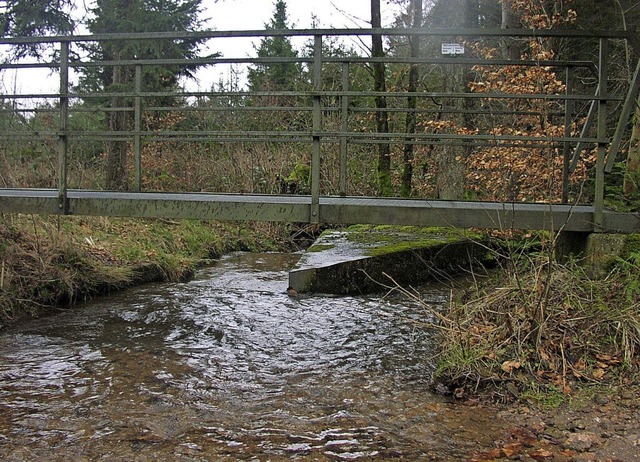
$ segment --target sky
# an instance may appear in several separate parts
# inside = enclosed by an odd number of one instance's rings
[[[317,28],[370,28],[370,0],[286,0],[290,27],[302,29],[311,28],[315,16]],[[203,4],[207,5],[204,14],[207,19],[206,25],[215,30],[241,30],[264,29],[271,19],[275,10],[275,0],[220,0],[216,1],[204,0]],[[212,42],[212,51],[220,52],[224,57],[235,58],[255,56],[255,48],[259,43],[259,39],[224,39]],[[226,70],[211,71],[207,70],[199,73],[198,81],[187,84],[188,89],[209,90],[212,83],[229,78],[230,69],[226,66]],[[382,0],[381,5],[383,26],[390,25],[398,8],[387,0]],[[292,39],[294,47],[299,48],[307,38]],[[241,81],[243,83],[246,75],[241,68],[236,67],[236,71],[242,72]]]
[[[319,28],[368,28],[370,19],[370,0],[286,0],[288,17],[292,28],[311,28],[313,15],[317,18]],[[264,29],[266,23],[270,21],[275,9],[274,0],[203,0],[205,27],[220,31]],[[28,75],[14,72],[5,72],[0,77],[2,87],[24,93],[29,92],[45,93],[56,92],[59,86],[57,72],[28,70]],[[216,51],[229,58],[239,58],[255,56],[255,48],[259,43],[259,39],[234,39],[213,39],[208,51]],[[213,68],[206,68],[196,74],[197,80],[184,83],[189,91],[209,91],[213,84],[230,77],[231,71],[230,66],[217,66]],[[391,24],[397,7],[386,0],[381,0],[383,26]],[[235,71],[240,73],[240,83],[246,83],[246,69],[236,65]],[[298,49],[306,39],[302,38],[292,42]]]
[[[366,27],[370,17],[370,0],[287,0],[287,11],[291,24],[296,28],[309,28],[312,23],[312,14],[318,17],[320,27],[348,28],[353,27]],[[203,2],[208,5],[205,15],[210,17],[209,25],[216,29],[221,30],[261,29],[269,22],[274,10],[274,0],[219,0],[215,3],[210,0]],[[390,9],[386,2],[382,2],[386,10]]]

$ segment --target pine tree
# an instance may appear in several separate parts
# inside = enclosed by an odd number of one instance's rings
[[[301,72],[300,66],[296,63],[278,63],[276,64],[258,64],[251,68],[248,75],[249,88],[253,91],[284,90],[291,90],[293,83],[298,80]],[[257,49],[257,58],[296,58],[298,54],[292,45],[289,37],[283,36],[271,36],[262,39]],[[265,24],[266,30],[287,30],[291,28],[289,22],[286,9],[286,4],[284,0],[278,0],[275,4],[275,11],[269,23]]]
[[[34,37],[50,35],[61,35],[73,33],[74,23],[70,13],[73,5],[73,0],[6,0],[0,3],[0,37]],[[28,55],[37,57],[41,55],[45,45],[40,44],[18,45],[12,50],[13,58],[20,58]]]
[[[198,15],[201,9],[201,0],[97,0],[93,10],[94,18],[88,22],[89,31],[96,34],[107,33],[182,31],[196,31],[201,24]],[[117,61],[135,59],[186,59],[196,57],[201,39],[192,39],[170,40],[144,39],[132,41],[116,40],[96,43],[89,50],[94,60]],[[80,83],[81,88],[91,91],[104,91],[118,93],[131,90],[134,84],[135,66],[123,66],[87,69]],[[142,89],[147,92],[171,90],[177,88],[180,76],[190,76],[193,68],[189,66],[144,66],[142,76]],[[114,190],[127,189],[127,145],[123,142],[114,141],[109,143],[107,155],[106,180],[106,188]],[[108,118],[109,128],[116,132],[129,130],[132,126],[131,113],[123,111],[110,111]],[[114,108],[130,106],[132,101],[116,96],[100,103]],[[173,97],[161,97],[150,103],[161,105],[171,105],[175,103]]]

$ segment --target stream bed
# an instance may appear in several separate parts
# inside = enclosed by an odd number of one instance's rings
[[[430,319],[422,306],[393,297],[308,295],[293,298],[286,295],[287,273],[300,256],[296,254],[230,254],[186,283],[152,284],[99,299],[46,318],[30,321],[0,334],[0,460],[102,461],[375,460],[394,458],[413,460],[464,460],[478,447],[488,447],[503,424],[493,409],[453,403],[430,392],[428,379],[433,367],[432,333],[423,326]],[[442,286],[422,290],[426,301],[435,305],[446,303],[449,289]]]

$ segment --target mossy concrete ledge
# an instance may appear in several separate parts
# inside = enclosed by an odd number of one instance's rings
[[[304,253],[296,266],[289,272],[289,285],[299,293],[311,292],[341,294],[371,293],[385,290],[385,286],[393,285],[392,280],[402,285],[417,284],[436,279],[444,279],[448,276],[469,270],[487,259],[488,253],[484,237],[476,233],[461,229],[357,225],[341,231],[330,230],[322,234],[314,244]]]

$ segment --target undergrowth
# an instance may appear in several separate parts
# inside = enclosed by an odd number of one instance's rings
[[[433,380],[443,389],[461,395],[483,388],[493,391],[496,396],[506,398],[539,395],[569,395],[579,383],[620,382],[638,373],[640,363],[640,252],[631,251],[618,259],[606,277],[590,277],[579,262],[559,263],[553,257],[554,248],[543,243],[528,247],[527,251],[512,251],[499,255],[502,267],[493,277],[459,295],[444,311],[437,312],[437,327],[440,331],[440,354]],[[419,298],[415,293],[399,288],[413,298]],[[425,304],[425,309],[434,310]]]

